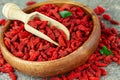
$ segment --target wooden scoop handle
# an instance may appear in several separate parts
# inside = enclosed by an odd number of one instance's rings
[[[10,3],[6,3],[8,4],[4,4],[6,5],[4,6],[2,11],[4,16],[9,19],[14,20],[19,20],[25,23],[25,30],[37,36],[50,42],[58,46],[59,44],[58,43],[54,41],[46,35],[36,29],[32,27],[27,24],[29,19],[30,19],[30,17],[34,16],[36,13],[35,12],[30,14],[27,14],[22,11],[16,4]]]
[[[3,15],[7,18],[13,20],[19,20],[25,23],[28,16],[28,14],[24,13],[16,4],[10,3],[6,3],[2,10]]]

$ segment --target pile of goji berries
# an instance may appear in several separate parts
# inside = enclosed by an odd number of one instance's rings
[[[12,80],[16,80],[17,77],[15,73],[14,74],[14,70],[12,66],[6,62],[2,55],[1,50],[0,53],[0,72],[4,73],[8,73],[10,77]]]
[[[65,5],[61,7],[56,6],[58,5],[52,4],[46,4],[36,9],[35,11],[37,11],[46,15],[62,23],[67,27],[70,32],[70,40],[68,40],[67,41],[66,36],[62,30],[56,28],[56,26],[50,26],[48,25],[48,21],[42,21],[38,18],[36,17],[28,22],[28,24],[40,31],[47,35],[53,40],[59,43],[61,45],[59,46],[55,46],[55,45],[44,40],[28,32],[24,29],[24,25],[23,23],[18,21],[14,21],[10,24],[10,28],[9,30],[5,32],[4,41],[5,39],[5,44],[9,51],[14,55],[18,57],[26,60],[35,61],[45,61],[57,59],[65,56],[69,54],[75,50],[83,44],[88,38],[91,32],[93,27],[93,23],[92,20],[89,15],[88,15],[79,7],[69,5]],[[66,10],[65,9],[71,12],[72,14],[73,15],[66,18],[62,18],[58,13],[60,11]],[[67,7],[68,9],[65,8]]]
[[[36,9],[36,11],[40,12],[64,24],[70,31],[71,35],[71,40],[73,41],[67,41],[66,38],[65,34],[60,30],[55,28],[55,26],[49,27],[47,27],[47,21],[41,21],[40,19],[36,18],[35,18],[29,22],[30,25],[46,34],[54,40],[58,41],[59,42],[61,46],[60,47],[56,47],[56,46],[46,41],[36,37],[29,33],[24,30],[24,28],[23,23],[22,23],[18,21],[13,21],[11,25],[9,26],[11,27],[9,31],[5,33],[5,43],[7,47],[14,55],[23,59],[30,60],[36,60],[40,61],[51,60],[55,59],[60,58],[67,55],[79,47],[88,38],[92,29],[92,23],[91,19],[87,16],[85,14],[80,8],[72,7],[73,8],[72,11],[69,5],[60,8],[60,10],[68,9],[69,10],[74,14],[71,18],[74,18],[72,21],[69,17],[65,19],[61,19],[59,15],[57,14],[56,13],[58,9],[59,8],[55,5],[51,4],[44,6]],[[120,63],[120,36],[118,35],[118,31],[114,28],[107,28],[105,24],[101,21],[101,17],[99,16],[98,16],[100,21],[101,29],[101,36],[98,48],[97,49],[91,56],[87,62],[83,65],[80,66],[76,69],[66,74],[61,75],[52,77],[51,76],[50,80],[71,80],[75,79],[82,80],[100,80],[100,77],[106,75],[107,75],[107,73],[103,67],[105,67],[113,61],[118,63],[119,65]],[[11,79],[14,80],[16,80],[16,76],[13,69],[4,59],[0,51],[0,71],[4,73],[8,73],[9,74]],[[98,15],[102,15],[102,13],[104,19],[109,21],[113,24],[119,25],[118,24],[120,23],[116,21],[111,19],[111,17],[109,14],[103,14],[104,12],[105,12],[105,9],[100,6],[99,6],[94,10]],[[100,49],[104,46],[105,46],[112,51],[113,54],[107,56],[100,53]],[[81,20],[77,19],[78,17],[79,14],[79,17],[82,17]],[[74,13],[78,10],[81,13]],[[77,26],[81,24],[85,26]],[[47,12],[51,9],[50,13]],[[41,44],[38,44],[38,42],[41,42]],[[82,35],[80,31],[84,32],[82,33]],[[40,53],[37,51],[41,51]],[[55,9],[56,11],[56,12],[54,11]],[[43,51],[47,50],[46,51],[46,52]],[[56,52],[53,51],[57,50],[56,51]],[[43,79],[48,79],[46,78],[45,78]],[[81,21],[82,19],[82,23]],[[12,38],[11,36],[12,34]],[[14,38],[13,36],[14,34]],[[29,41],[29,45],[28,43]]]

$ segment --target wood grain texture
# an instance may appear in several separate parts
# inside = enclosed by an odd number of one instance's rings
[[[66,4],[68,4],[75,5],[80,7],[90,15],[91,15],[92,18],[94,23],[93,32],[92,30],[91,34],[88,39],[84,44],[72,53],[62,58],[50,61],[38,62],[30,61],[26,61],[16,57],[10,53],[7,49],[4,44],[3,35],[6,30],[7,30],[10,23],[10,21],[8,21],[3,30],[1,34],[0,35],[0,44],[3,55],[7,62],[11,64],[13,67],[22,72],[29,75],[45,77],[50,76],[52,76],[65,73],[72,70],[85,63],[90,56],[96,49],[98,45],[101,32],[99,22],[95,14],[91,9],[84,5],[80,3],[76,2],[66,1],[68,2],[64,1],[45,1],[47,2],[42,2],[29,7],[23,10],[27,13],[31,12],[32,11],[36,8],[45,4],[50,4],[48,3],[57,4],[59,6]]]

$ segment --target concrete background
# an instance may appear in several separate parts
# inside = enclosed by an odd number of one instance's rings
[[[108,14],[112,15],[113,19],[115,19],[119,21],[120,21],[120,0],[74,0],[72,1],[77,1],[85,4],[92,8],[94,8],[98,5],[100,5],[106,8],[106,13],[110,13]],[[120,80],[120,65],[115,64],[117,63],[113,63],[111,64],[105,68],[107,70],[108,74],[107,76],[101,77],[101,80]],[[4,18],[4,16],[2,14],[2,8],[5,3],[10,2],[15,3],[20,6],[21,10],[22,9],[26,7],[25,4],[27,1],[30,1],[28,0],[0,0],[0,19]],[[42,80],[41,78],[29,76],[27,75],[25,75],[17,71],[16,72],[17,76],[18,74],[18,79],[16,80]],[[10,80],[10,79],[8,75],[9,74],[4,74],[0,73],[0,80]],[[109,24],[108,22],[104,21],[107,25],[107,26],[112,27],[114,27],[120,31],[120,25],[117,26]],[[35,0],[38,2],[44,1],[46,0]]]

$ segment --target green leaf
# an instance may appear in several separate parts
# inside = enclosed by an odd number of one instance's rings
[[[72,16],[72,13],[66,10],[59,12],[59,14],[62,18],[66,18],[67,17]]]
[[[101,50],[100,48],[100,53],[104,55],[108,55],[106,56],[113,54],[111,50],[110,50],[105,46],[103,46]]]

